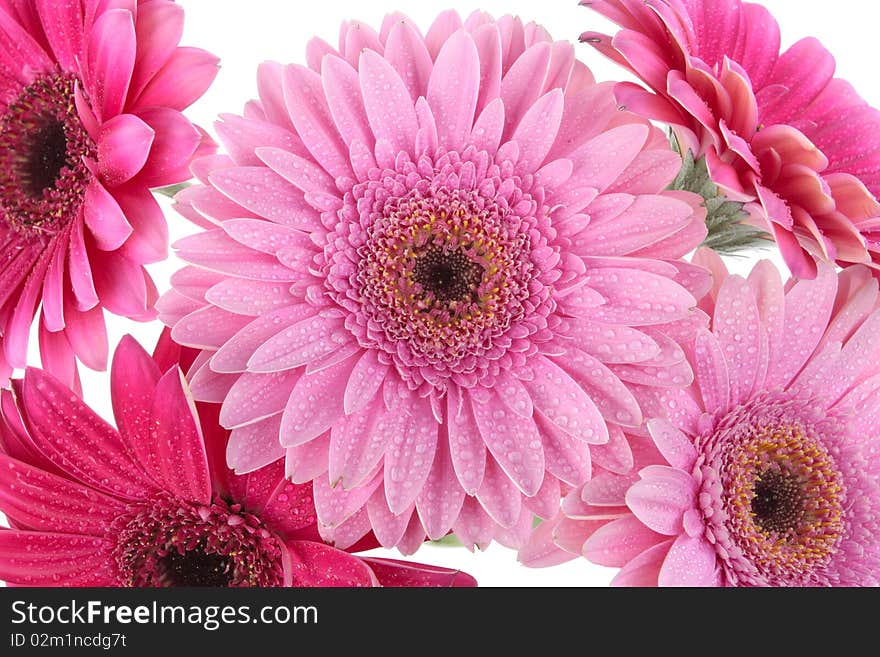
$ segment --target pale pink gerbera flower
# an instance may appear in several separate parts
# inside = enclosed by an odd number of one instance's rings
[[[712,179],[736,201],[757,201],[759,227],[772,233],[791,271],[800,278],[816,276],[815,257],[841,263],[880,263],[880,207],[875,198],[880,192],[880,113],[866,103],[846,81],[834,78],[835,58],[814,38],[803,39],[780,55],[780,26],[763,6],[732,0],[598,0],[584,3],[625,28],[612,38],[589,31],[581,38],[634,72],[657,93],[651,94],[636,85],[623,82],[617,89],[618,100],[630,109],[675,125],[682,147],[705,157]]]
[[[5,383],[14,368],[25,367],[30,326],[40,305],[39,339],[43,366],[69,385],[77,385],[76,357],[92,369],[105,369],[108,347],[102,310],[137,320],[153,319],[157,291],[143,265],[166,258],[168,231],[162,211],[149,189],[188,180],[190,160],[211,144],[180,112],[203,94],[217,73],[217,58],[201,50],[177,47],[183,27],[183,9],[167,0],[109,3],[96,0],[0,0],[0,319],[0,377]]]
[[[23,380],[14,382],[14,392],[3,390],[0,435],[0,510],[8,516],[13,529],[0,530],[0,580],[23,586],[341,586],[474,586],[473,578],[456,571],[382,559],[364,559],[324,544],[318,536],[311,485],[294,485],[285,479],[282,461],[249,475],[236,476],[226,467],[223,456],[228,432],[218,425],[215,407],[201,404],[197,414],[177,364],[179,347],[163,339],[155,361],[130,338],[123,339],[115,355],[111,377],[111,390],[118,431],[107,424],[57,380],[39,370],[28,369]],[[376,546],[371,536],[356,549]]]
[[[252,471],[286,454],[288,473],[296,481],[315,479],[317,510],[328,537],[349,517],[373,527],[382,544],[409,550],[452,529],[471,547],[498,537],[514,545],[529,530],[533,513],[550,514],[558,506],[560,480],[575,486],[589,478],[591,461],[625,463],[628,450],[618,425],[638,425],[643,416],[628,385],[657,389],[690,382],[692,374],[675,342],[702,322],[693,299],[707,288],[706,272],[676,260],[705,238],[704,214],[695,195],[664,191],[680,164],[661,133],[644,120],[617,110],[610,85],[598,85],[567,43],[553,42],[537,25],[476,14],[464,24],[455,12],[439,17],[425,37],[401,14],[388,17],[380,34],[360,23],[344,24],[339,51],[318,40],[308,46],[309,66],[265,64],[259,70],[260,101],[249,104],[244,117],[225,115],[216,128],[231,156],[201,160],[194,169],[205,184],[180,196],[185,214],[214,228],[176,244],[180,257],[195,265],[178,273],[160,307],[178,342],[205,350],[192,375],[193,391],[201,399],[223,402],[222,423],[233,430],[228,459],[237,472]]]
[[[563,517],[538,529],[521,559],[535,565],[548,565],[564,559],[551,543],[605,566],[623,567],[614,581],[617,585],[766,586],[847,586],[880,584],[880,468],[877,427],[880,410],[880,301],[877,282],[866,267],[852,267],[838,277],[829,265],[820,265],[817,279],[783,286],[776,270],[767,262],[759,263],[748,280],[726,274],[718,258],[705,253],[702,260],[718,273],[718,287],[705,303],[714,316],[711,331],[701,331],[688,352],[696,377],[693,387],[670,394],[667,408],[658,407],[647,424],[650,437],[631,439],[637,456],[634,475],[601,474],[563,501]]]

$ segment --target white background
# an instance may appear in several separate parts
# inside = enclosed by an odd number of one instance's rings
[[[578,6],[576,0],[459,0],[408,2],[397,0],[337,0],[304,2],[297,0],[177,0],[188,11],[184,45],[198,46],[213,52],[222,58],[222,69],[212,89],[190,111],[190,116],[208,130],[219,112],[239,112],[246,101],[256,95],[255,70],[260,62],[271,59],[284,63],[304,63],[305,44],[314,35],[336,45],[340,22],[357,18],[378,29],[385,14],[403,8],[425,31],[438,13],[453,6],[464,16],[479,8],[499,17],[510,12],[543,24],[556,39],[576,40],[581,31],[594,30],[610,33],[615,28],[592,11]],[[877,27],[880,11],[865,0],[765,0],[765,4],[781,23],[784,47],[805,36],[818,36],[838,59],[838,76],[848,79],[872,105],[880,106],[880,77],[877,70]],[[605,586],[615,572],[578,560],[552,569],[531,570],[517,564],[514,552],[495,545],[485,553],[470,554],[462,548],[426,546],[415,556],[415,560],[462,569],[474,575],[482,586]],[[140,325],[108,316],[111,350],[125,333],[133,334],[148,350],[153,347],[161,329],[158,324]],[[111,420],[108,374],[83,372],[85,399],[104,417]],[[585,45],[577,45],[578,55],[594,72],[598,80],[627,79],[623,72]],[[161,292],[168,288],[170,275],[182,264],[172,256],[168,261],[150,268]],[[169,211],[172,240],[196,231],[186,221]],[[739,258],[728,260],[732,271],[747,272],[753,261]],[[30,363],[39,363],[36,341],[32,338]],[[377,549],[376,554],[400,558],[397,553]],[[760,255],[780,262],[771,250]]]

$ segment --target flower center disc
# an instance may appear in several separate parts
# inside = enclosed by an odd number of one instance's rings
[[[472,261],[460,250],[445,251],[438,247],[431,247],[417,259],[413,271],[413,279],[442,304],[448,304],[452,302],[468,302],[473,299],[483,278],[483,267]]]
[[[230,560],[216,553],[206,553],[202,546],[198,546],[181,554],[175,551],[169,552],[160,562],[164,569],[167,580],[173,586],[206,587],[228,587],[233,573],[233,565]]]
[[[138,587],[167,587],[186,586],[209,587],[257,587],[279,586],[283,580],[280,546],[275,536],[263,527],[259,519],[242,511],[241,505],[230,505],[218,498],[209,506],[190,505],[163,495],[153,501],[134,504],[114,522],[108,537],[116,546],[114,552],[120,585]]]
[[[846,530],[846,497],[841,474],[826,444],[827,437],[836,436],[842,429],[833,417],[823,417],[806,402],[798,400],[771,400],[769,395],[735,410],[721,421],[713,433],[698,442],[705,459],[703,500],[714,500],[709,511],[704,507],[711,535],[721,549],[720,553],[734,579],[741,582],[762,585],[803,584],[832,558]]]
[[[71,74],[49,74],[37,78],[10,103],[0,120],[0,210],[9,226],[19,232],[33,232],[54,233],[66,226],[81,206],[91,174],[83,158],[95,159],[96,147],[81,124],[74,100],[77,79]]]

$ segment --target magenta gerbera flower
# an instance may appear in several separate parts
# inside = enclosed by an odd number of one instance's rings
[[[183,27],[183,9],[169,0],[111,3],[94,0],[0,0],[0,250],[0,380],[26,364],[28,336],[35,315],[40,308],[39,337],[43,366],[69,385],[77,385],[76,357],[92,369],[105,369],[108,349],[103,310],[136,320],[152,320],[158,292],[143,265],[166,258],[168,233],[163,212],[148,190],[188,180],[190,159],[207,151],[212,143],[180,113],[204,93],[217,72],[217,59],[205,51],[177,46]]]
[[[475,13],[464,25],[456,13],[445,13],[424,36],[403,15],[388,16],[380,34],[358,22],[344,25],[339,50],[317,40],[308,47],[309,66],[265,64],[259,70],[260,100],[248,105],[244,117],[224,115],[216,128],[230,155],[198,161],[195,172],[204,183],[179,196],[184,214],[212,229],[177,243],[179,255],[193,265],[179,272],[159,308],[178,342],[204,350],[191,377],[197,398],[224,403],[220,421],[232,431],[229,462],[239,473],[254,470],[286,454],[288,474],[296,481],[314,480],[318,515],[327,537],[348,518],[367,518],[384,546],[417,545],[416,534],[439,538],[452,529],[469,545],[485,545],[493,536],[515,545],[529,530],[533,513],[546,514],[557,507],[561,481],[575,486],[589,478],[591,465],[625,458],[627,448],[618,425],[639,425],[643,416],[630,387],[660,388],[688,383],[693,375],[675,341],[704,322],[694,300],[709,286],[705,271],[676,260],[700,243],[706,233],[699,196],[665,190],[681,164],[661,132],[646,121],[616,108],[610,85],[598,85],[567,43],[553,42],[540,26]]]
[[[603,474],[569,495],[563,504],[564,516],[538,530],[521,558],[532,565],[549,565],[565,559],[548,547],[554,544],[604,566],[623,567],[614,582],[619,585],[764,586],[851,586],[880,584],[880,467],[876,426],[880,407],[880,301],[877,284],[866,267],[851,267],[838,278],[830,266],[820,265],[817,279],[783,286],[777,271],[765,261],[757,266],[748,280],[727,275],[721,262],[706,253],[703,260],[719,275],[718,287],[706,303],[713,314],[712,330],[700,332],[688,353],[697,377],[692,387],[672,393],[647,424],[648,437],[631,439],[638,455],[633,475]]]
[[[285,479],[283,461],[246,476],[235,476],[223,462],[228,433],[217,424],[217,408],[202,404],[197,413],[179,369],[173,343],[163,340],[155,361],[130,338],[124,338],[117,350],[110,379],[117,432],[52,376],[30,368],[12,391],[2,390],[2,421],[0,425],[0,508],[14,528],[0,531],[0,578],[10,584],[34,586],[473,586],[473,578],[456,571],[391,560],[361,558],[322,543],[318,534],[311,485],[294,485]],[[378,545],[370,537],[357,550]]]
[[[628,82],[617,86],[617,99],[630,109],[674,125],[682,147],[705,157],[712,178],[733,200],[757,202],[754,215],[762,229],[772,233],[793,275],[810,278],[816,276],[815,256],[823,260],[880,265],[880,242],[877,231],[880,187],[880,113],[866,103],[846,81],[834,78],[835,58],[814,38],[805,38],[780,55],[780,26],[763,6],[733,0],[599,0],[584,3],[625,28],[612,38],[589,31],[581,38],[638,75],[657,95]]]

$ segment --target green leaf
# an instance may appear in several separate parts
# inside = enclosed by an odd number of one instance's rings
[[[191,186],[192,186],[192,183],[187,182],[154,189],[152,191],[157,194],[170,198],[174,198],[178,193]]]
[[[448,534],[442,538],[429,543],[432,545],[443,547],[463,547],[463,545],[459,539],[453,534]]]
[[[701,196],[704,200],[703,204],[707,211],[706,223],[708,231],[708,236],[702,245],[724,254],[733,255],[745,250],[767,246],[772,241],[772,237],[764,231],[743,223],[749,216],[743,209],[743,203],[728,200],[711,179],[704,156],[697,161],[689,149],[683,156],[681,170],[669,187],[672,190],[687,191]],[[681,153],[681,146],[672,133],[670,137],[674,151]]]

